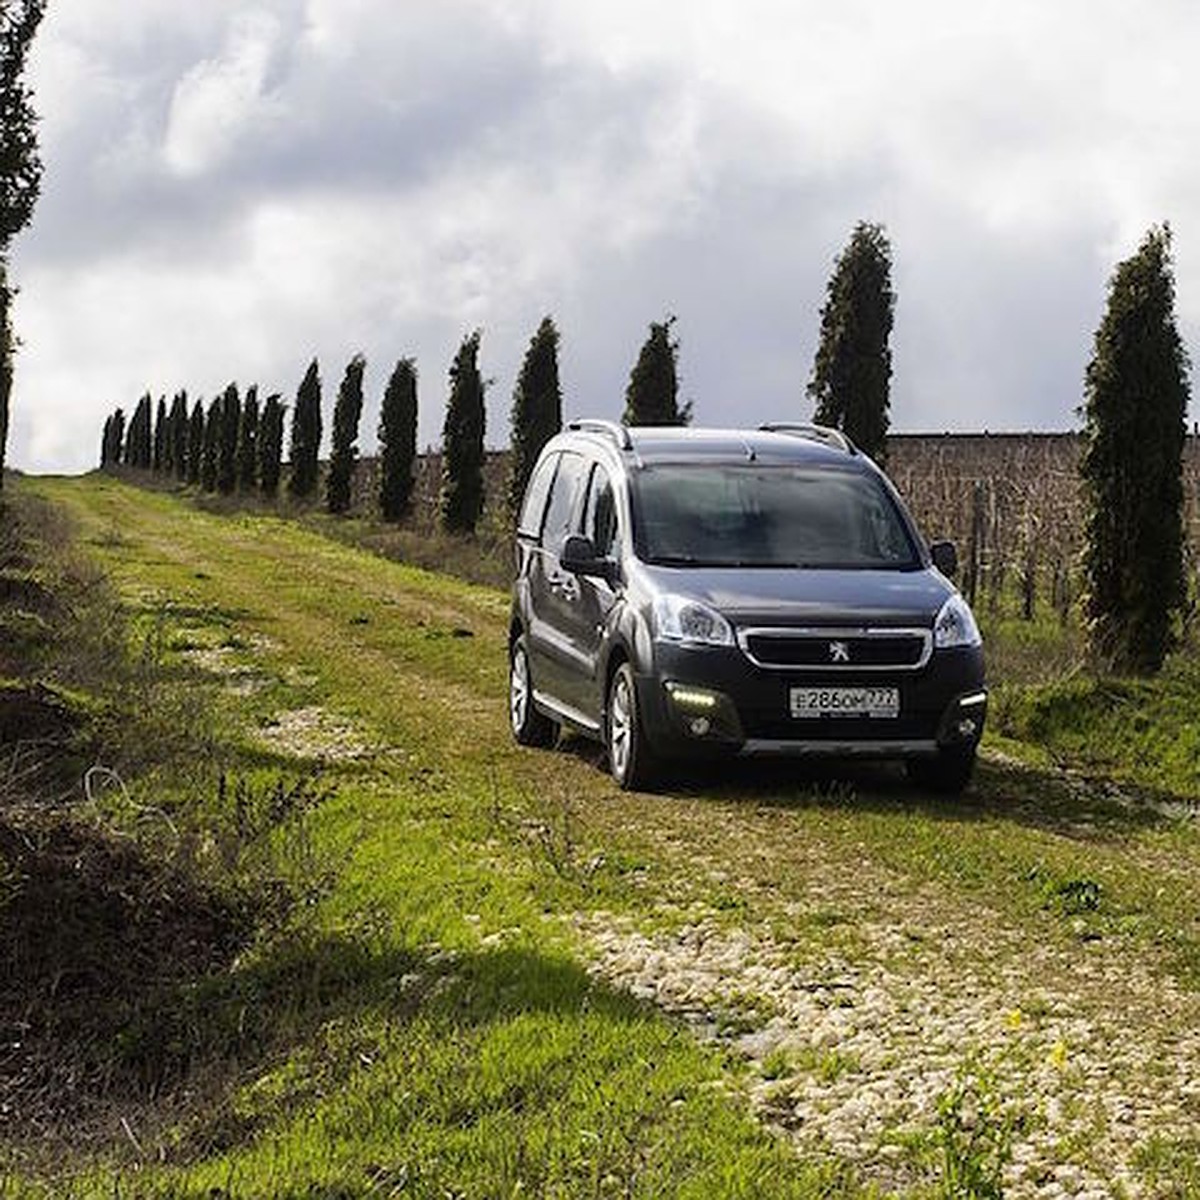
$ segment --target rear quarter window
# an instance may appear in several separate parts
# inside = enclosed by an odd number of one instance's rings
[[[557,554],[572,529],[577,499],[584,479],[586,461],[579,455],[568,451],[561,455],[551,489],[544,520],[540,531],[543,547]]]
[[[518,534],[535,538],[540,536],[542,520],[548,495],[560,455],[552,454],[541,461],[536,468],[527,486],[518,523]]]

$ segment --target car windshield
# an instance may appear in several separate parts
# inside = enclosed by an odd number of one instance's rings
[[[636,473],[633,496],[637,553],[645,561],[662,565],[699,566],[868,568],[910,569],[919,565],[918,555],[894,501],[878,479],[866,473],[829,468],[764,465],[659,464]]]

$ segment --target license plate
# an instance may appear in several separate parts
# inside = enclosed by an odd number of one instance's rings
[[[831,716],[847,716],[877,718],[897,718],[900,710],[899,689],[894,687],[792,687],[790,691],[790,705],[792,718],[813,718]]]

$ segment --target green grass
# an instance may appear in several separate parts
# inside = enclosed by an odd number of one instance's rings
[[[1193,637],[1169,658],[1164,670],[1154,678],[1124,679],[1099,673],[1089,658],[1077,610],[1064,619],[1046,605],[1039,605],[1032,621],[1020,619],[1014,597],[987,607],[981,613],[992,694],[987,745],[1033,765],[1108,779],[1186,806],[1200,796],[1200,720],[1196,716],[1200,691],[1200,669]]]
[[[1200,1192],[1200,1140],[1174,1141],[1156,1138],[1139,1151],[1138,1164],[1148,1185],[1155,1190],[1153,1194],[1169,1200],[1184,1200]]]
[[[578,965],[567,928],[549,915],[619,901],[639,860],[615,847],[605,864],[577,870],[584,851],[563,841],[556,856],[524,831],[537,797],[565,796],[554,760],[542,759],[530,778],[501,721],[505,678],[498,657],[506,601],[496,593],[374,559],[267,516],[216,517],[189,510],[168,497],[95,480],[23,483],[68,508],[130,604],[132,650],[151,654],[184,694],[206,695],[212,728],[186,753],[128,776],[128,795],[110,793],[103,817],[120,823],[152,809],[163,814],[153,838],[162,851],[178,852],[187,814],[233,807],[235,786],[216,791],[220,771],[261,795],[278,770],[307,771],[301,756],[264,748],[257,732],[288,711],[320,704],[365,737],[367,756],[326,765],[321,783],[335,793],[307,814],[300,846],[281,822],[272,861],[281,873],[336,871],[336,885],[311,890],[312,909],[263,934],[226,968],[165,990],[141,1007],[112,1047],[111,1070],[164,1092],[157,1108],[144,1093],[108,1113],[99,1158],[77,1158],[46,1177],[16,1152],[0,1194],[185,1196],[234,1195],[457,1195],[816,1196],[855,1192],[841,1167],[801,1162],[753,1120],[738,1094],[738,1068],[651,1009],[597,983]],[[247,692],[221,688],[223,672],[252,660],[267,684]],[[231,653],[207,673],[188,654],[215,645]],[[602,776],[579,764],[592,793],[608,791]],[[187,1084],[203,1097],[192,1107]]]
[[[1039,747],[1056,765],[1126,783],[1186,802],[1195,800],[1200,791],[1200,715],[1195,704],[1200,691],[1200,668],[1190,655],[1176,655],[1160,677],[1153,679],[1126,679],[1083,676],[1028,687],[1018,692],[1002,693],[994,711],[995,733],[1008,740]]]
[[[163,721],[164,762],[128,750],[131,814],[149,806],[174,815],[216,808],[219,772],[258,788],[312,771],[314,756],[263,737],[290,711],[323,708],[363,749],[355,757],[327,762],[320,782],[336,793],[309,813],[294,845],[281,827],[274,861],[295,887],[307,875],[332,877],[284,928],[267,931],[226,968],[160,999],[121,1050],[134,1063],[173,1062],[198,1098],[134,1108],[130,1132],[113,1120],[63,1175],[10,1172],[7,1194],[265,1195],[828,1196],[857,1194],[859,1185],[838,1161],[805,1162],[752,1119],[743,1096],[746,1064],[585,973],[572,916],[606,912],[662,935],[702,917],[719,927],[772,931],[799,966],[833,948],[851,960],[869,952],[868,925],[905,923],[931,897],[945,910],[984,910],[1029,939],[1071,949],[1097,941],[1143,957],[1153,970],[1200,987],[1200,939],[1193,916],[1200,841],[1175,807],[1196,790],[1171,753],[1200,683],[1184,659],[1131,703],[1109,703],[1099,684],[1044,679],[1072,659],[1050,620],[993,633],[1002,682],[993,746],[1017,761],[986,761],[973,792],[955,803],[920,795],[889,770],[862,769],[842,780],[784,765],[736,765],[687,777],[656,797],[617,793],[584,742],[540,754],[513,747],[504,721],[506,594],[366,554],[345,540],[265,513],[207,513],[173,497],[94,477],[20,483],[73,513],[83,543],[118,585],[131,613],[135,651],[148,646],[183,695],[204,700],[178,745]],[[1146,705],[1155,715],[1145,732],[1143,763],[1087,757],[1125,737]],[[817,866],[834,877],[867,874],[887,887],[832,899],[814,892]],[[831,1081],[856,1066],[837,1052],[803,1065]],[[933,952],[914,928],[909,955]],[[1159,747],[1157,721],[1176,736]]]

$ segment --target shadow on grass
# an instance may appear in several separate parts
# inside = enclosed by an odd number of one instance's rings
[[[702,756],[688,762],[668,764],[656,789],[671,794],[792,808],[813,807],[892,814],[910,812],[958,822],[1005,820],[1029,827],[1087,839],[1120,838],[1134,832],[1169,827],[1200,813],[1198,798],[1158,788],[1058,769],[1044,769],[1008,760],[1000,761],[981,754],[971,786],[960,796],[941,796],[909,781],[900,763],[778,756],[749,758]],[[555,752],[567,755],[600,773],[608,772],[606,752],[596,740],[569,734],[561,739]]]
[[[684,766],[672,772],[665,782],[666,789],[676,793],[786,807],[820,807],[891,814],[909,812],[956,822],[1005,821],[1086,840],[1119,839],[1135,832],[1170,827],[1197,812],[1196,798],[1072,773],[982,758],[969,788],[962,796],[940,796],[910,782],[899,764],[836,762],[781,758],[716,760]]]
[[[254,941],[254,915],[148,860],[130,841],[70,824],[39,833],[40,845],[26,846],[10,824],[0,821],[0,861],[10,868],[2,901],[4,982],[0,987],[0,1138],[6,1155],[35,1173],[52,1175],[83,1153],[134,1161],[185,1164],[244,1145],[265,1126],[331,1093],[378,1053],[370,1039],[400,1030],[419,1016],[427,1042],[471,1040],[472,1033],[530,1014],[592,1015],[618,1023],[642,1020],[645,1010],[638,1002],[595,983],[576,963],[514,944],[463,952],[404,945],[403,932],[379,916],[341,933],[299,924],[267,941]],[[237,1102],[244,1086],[299,1054],[306,1065],[270,1104],[257,1108]],[[346,1037],[346,1029],[374,1030]]]
[[[17,1140],[48,1140],[60,1133],[75,1136],[104,1101],[157,1094],[168,1081],[163,1071],[145,1072],[122,1058],[124,1032],[151,1015],[174,988],[228,966],[250,933],[251,915],[195,883],[151,861],[128,840],[62,819],[17,821],[0,817],[0,980],[0,1131]]]
[[[323,934],[286,940],[250,964],[208,981],[185,997],[181,995],[139,1027],[148,1039],[134,1048],[133,1059],[154,1061],[165,1045],[186,1046],[190,1070],[181,1083],[210,1076],[213,1062],[224,1067],[221,1083],[178,1141],[163,1140],[153,1151],[160,1161],[185,1165],[246,1146],[265,1130],[337,1092],[389,1050],[399,1036],[414,1051],[432,1053],[435,1046],[455,1046],[465,1070],[474,1057],[470,1047],[511,1022],[546,1015],[578,1020],[583,1013],[621,1027],[645,1020],[646,1005],[593,980],[576,964],[519,946],[450,953],[433,948],[408,950],[358,937]],[[452,1088],[453,1125],[466,1126],[484,1119],[491,1105],[522,1107],[523,1100],[502,1090],[477,1111],[468,1093],[454,1099]],[[286,1062],[282,1086],[273,1084],[266,1102],[239,1102],[235,1088]],[[417,1020],[421,1030],[405,1032]]]

